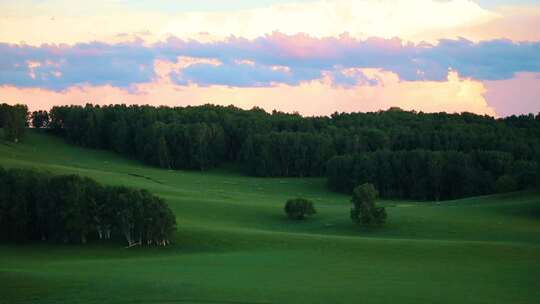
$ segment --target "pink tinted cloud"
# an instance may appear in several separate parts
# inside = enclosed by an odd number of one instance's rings
[[[515,41],[540,41],[540,35],[540,7],[536,6],[506,6],[500,7],[495,11],[501,16],[484,23],[474,25],[458,27],[439,34],[450,38],[455,37],[465,37],[469,39],[477,41],[481,40],[502,39],[509,39]]]
[[[138,9],[128,1],[107,1],[105,6],[102,1],[79,1],[76,5],[66,0],[48,2],[29,0],[17,1],[0,1],[0,13],[6,18],[0,18],[0,40],[13,43],[24,41],[33,45],[39,45],[43,43],[74,43],[94,41],[119,42],[143,37],[147,42],[159,41],[168,36],[172,35],[188,39],[220,39],[231,36],[242,37],[251,39],[277,31],[289,34],[306,33],[318,37],[337,37],[345,31],[358,38],[365,38],[375,36],[387,38],[398,37],[409,40],[422,41],[434,35],[435,39],[448,38],[439,33],[462,26],[482,24],[498,18],[499,14],[482,7],[475,1],[463,0],[333,0],[291,1],[287,3],[264,5],[254,9],[235,9],[233,4],[230,9],[205,11],[143,10]],[[177,1],[179,8],[184,1]]]
[[[517,72],[540,72],[540,42],[513,43],[507,40],[482,41],[477,43],[462,39],[441,41],[436,45],[408,43],[397,38],[392,39],[372,38],[364,40],[355,39],[348,35],[337,37],[316,38],[305,34],[289,35],[276,33],[252,40],[233,37],[224,41],[207,43],[171,38],[165,42],[148,45],[137,43],[109,44],[96,42],[69,46],[46,45],[38,47],[0,43],[0,85],[11,85],[21,87],[38,87],[61,90],[74,86],[88,84],[96,86],[108,84],[125,88],[135,84],[145,83],[156,77],[152,67],[156,60],[177,61],[179,57],[221,62],[217,65],[207,62],[179,63],[181,67],[187,63],[184,82],[190,81],[201,85],[262,86],[277,83],[295,85],[303,81],[309,81],[320,78],[324,73],[343,68],[378,68],[396,73],[403,80],[419,80],[444,81],[449,68],[458,71],[460,75],[480,80],[509,79]],[[286,74],[274,67],[288,67]],[[29,65],[28,62],[37,62],[41,65]]]
[[[490,106],[496,108],[499,115],[504,116],[517,115],[531,113],[536,114],[540,113],[540,73],[517,73],[515,77],[507,80],[485,81],[484,84],[487,89],[486,97]]]
[[[329,58],[338,55],[339,51],[331,41],[333,39],[320,39],[312,37],[304,33],[295,34],[293,40],[290,36],[275,31],[272,35],[266,35],[265,38],[274,47],[280,50],[281,53],[289,57],[298,58]]]
[[[60,91],[55,91],[37,88],[19,88],[12,86],[0,86],[0,95],[6,103],[27,103],[31,109],[47,109],[55,105],[95,103],[100,104],[123,103],[177,106],[198,105],[208,103],[227,105],[231,104],[247,109],[257,106],[270,111],[275,109],[288,112],[297,111],[305,115],[328,115],[336,111],[375,111],[392,107],[428,112],[461,112],[466,111],[481,114],[496,115],[495,110],[489,106],[484,97],[485,89],[481,82],[459,77],[458,72],[450,72],[446,81],[407,81],[400,79],[397,74],[377,69],[363,69],[362,76],[377,80],[371,85],[358,84],[354,86],[335,86],[329,75],[317,80],[303,82],[298,85],[279,84],[269,87],[236,87],[216,85],[202,87],[195,84],[179,85],[172,82],[166,74],[148,83],[134,85],[130,90],[107,85],[101,86],[76,86]],[[159,62],[155,65],[163,70],[174,68],[176,64]]]

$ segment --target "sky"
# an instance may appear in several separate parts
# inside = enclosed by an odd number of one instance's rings
[[[179,106],[207,104],[234,105],[248,110],[253,107],[312,115],[328,115],[335,112],[378,111],[393,107],[426,112],[469,112],[500,117],[540,112],[540,1],[526,0],[270,0],[160,0],[115,0],[93,1],[55,0],[0,0],[0,102],[27,104],[33,110],[68,104],[109,104],[116,103]]]

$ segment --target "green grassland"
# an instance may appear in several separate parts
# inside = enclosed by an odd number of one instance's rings
[[[0,244],[0,303],[326,303],[532,303],[540,303],[540,194],[529,192],[498,196],[490,196],[438,203],[385,201],[389,217],[387,225],[380,228],[363,228],[353,225],[349,218],[350,197],[328,191],[322,178],[255,178],[243,176],[236,168],[223,168],[206,172],[171,171],[149,167],[109,152],[85,149],[67,144],[59,138],[31,131],[24,143],[15,145],[0,141],[0,166],[34,168],[60,174],[78,174],[91,177],[102,183],[145,188],[166,199],[177,216],[179,228],[174,246],[166,248],[124,248],[123,244],[94,242],[88,245]],[[299,196],[313,200],[320,214],[303,222],[288,221],[283,212],[285,200]]]

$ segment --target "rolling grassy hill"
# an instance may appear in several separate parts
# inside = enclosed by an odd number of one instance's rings
[[[177,216],[179,227],[175,245],[165,249],[145,248],[124,249],[119,243],[93,243],[88,245],[0,244],[0,303],[416,303],[540,303],[540,195],[531,192],[436,203],[385,201],[389,217],[388,225],[375,229],[356,227],[349,219],[350,197],[327,191],[324,179],[255,178],[243,176],[233,167],[204,172],[169,171],[149,167],[108,152],[84,149],[66,144],[61,139],[31,131],[24,143],[15,145],[0,141],[0,165],[6,167],[29,167],[61,174],[75,173],[91,177],[102,183],[145,188],[166,199]],[[301,223],[288,221],[283,213],[284,201],[299,196],[313,200],[320,214]]]

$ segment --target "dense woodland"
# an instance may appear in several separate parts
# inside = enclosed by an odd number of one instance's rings
[[[403,198],[436,200],[523,189],[533,186],[539,178],[540,132],[540,115],[513,116],[502,119],[465,113],[460,114],[408,112],[397,108],[371,113],[336,113],[328,117],[307,117],[279,112],[268,113],[258,108],[243,110],[232,106],[164,107],[113,105],[100,107],[89,104],[85,106],[70,106],[54,107],[49,113],[42,111],[31,113],[32,126],[46,128],[71,142],[85,147],[111,150],[159,167],[174,169],[192,169],[203,170],[215,167],[224,162],[236,162],[247,174],[255,176],[327,176],[331,189],[350,193],[356,185],[373,182],[383,198]]]
[[[4,135],[6,140],[13,142],[18,142],[24,138],[25,130],[28,125],[28,109],[26,105],[20,105],[11,106],[5,103],[0,105],[0,128],[4,128]]]
[[[516,160],[511,153],[506,152],[477,150],[469,152],[416,150],[406,151],[394,151],[382,150],[351,155],[336,156],[329,160],[327,167],[328,184],[333,190],[348,192],[356,186],[365,183],[373,183],[379,191],[382,197],[405,198],[421,200],[429,200],[452,199],[490,193],[515,191],[536,186],[538,169],[536,161],[521,159]]]
[[[53,242],[76,243],[85,243],[90,239],[108,239],[122,237],[126,240],[129,246],[139,245],[162,246],[168,245],[176,228],[176,218],[164,201],[144,190],[137,190],[125,187],[105,187],[88,178],[75,175],[54,176],[46,173],[31,170],[15,169],[6,170],[0,167],[0,240],[21,242],[38,240]]]

